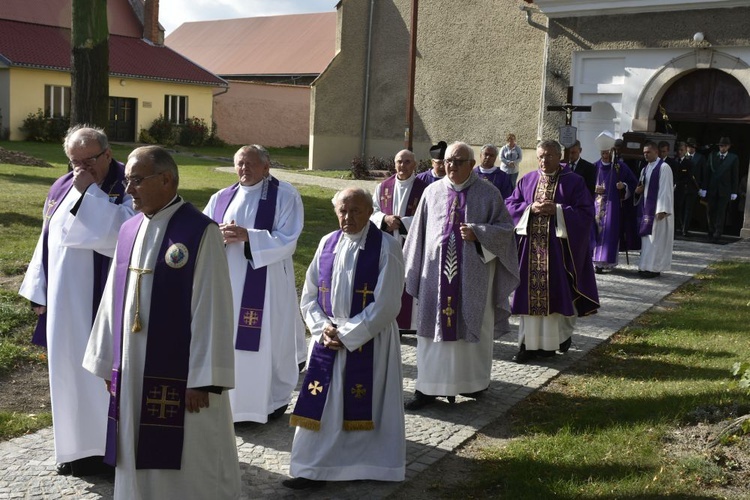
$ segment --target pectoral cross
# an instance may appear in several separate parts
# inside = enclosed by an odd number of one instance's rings
[[[366,308],[367,302],[367,295],[370,294],[374,295],[373,291],[368,290],[368,285],[366,282],[361,290],[355,290],[355,293],[361,293],[362,295],[362,309]]]
[[[154,387],[148,394],[152,397],[147,397],[146,402],[147,405],[158,405],[158,419],[166,419],[167,416],[172,417],[175,413],[175,406],[179,408],[180,404],[179,398],[179,394],[173,389],[170,390],[169,386],[163,385],[159,387]]]
[[[452,325],[451,321],[451,317],[455,314],[456,310],[452,308],[451,304],[452,300],[452,296],[448,296],[447,299],[448,303],[447,307],[442,310],[442,313],[446,315],[447,317],[447,327],[451,327]]]
[[[141,330],[140,311],[140,297],[141,279],[143,274],[149,274],[153,272],[153,270],[143,268],[137,268],[130,266],[129,270],[136,273],[135,296],[135,310],[133,324],[131,330],[132,333],[136,333]]]

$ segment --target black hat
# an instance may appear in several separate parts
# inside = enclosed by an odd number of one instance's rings
[[[722,145],[731,145],[731,140],[727,137],[721,137],[719,141],[719,144]]]
[[[686,145],[695,148],[697,145],[697,143],[695,138],[690,137],[685,140]]]
[[[444,160],[445,154],[447,147],[447,143],[444,141],[439,141],[437,144],[432,146],[429,151],[431,158],[437,160]]]

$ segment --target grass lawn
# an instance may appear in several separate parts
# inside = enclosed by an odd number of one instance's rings
[[[730,375],[733,363],[750,360],[747,326],[750,322],[750,264],[723,262],[714,266],[715,273],[700,275],[697,280],[683,286],[670,297],[676,307],[649,312],[587,356],[587,360],[512,409],[509,416],[511,439],[504,445],[483,447],[478,454],[478,464],[467,481],[444,492],[445,497],[534,499],[559,498],[723,498],[723,491],[708,491],[713,487],[732,486],[727,472],[732,463],[722,464],[723,449],[676,456],[665,451],[674,431],[687,424],[705,423],[750,411],[750,397]]]

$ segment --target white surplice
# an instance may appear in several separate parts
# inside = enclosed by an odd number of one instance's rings
[[[59,206],[49,221],[48,252],[48,276],[45,276],[42,260],[43,237],[40,237],[19,292],[24,297],[47,308],[47,348],[56,461],[61,463],[104,454],[108,397],[102,390],[102,382],[81,367],[92,324],[93,310],[94,252],[112,257],[120,225],[134,215],[131,196],[125,194],[122,205],[110,203],[109,195],[93,183],[85,192],[75,216],[69,212],[83,195],[73,186],[62,200],[56,200]]]
[[[232,221],[247,229],[252,257],[251,265],[256,269],[265,266],[267,270],[266,287],[260,345],[257,352],[235,350],[235,387],[229,394],[235,422],[250,421],[265,423],[274,410],[288,404],[299,377],[298,363],[307,359],[305,331],[299,311],[292,258],[304,223],[304,210],[300,195],[291,184],[280,180],[272,232],[254,229],[263,182],[250,186],[240,186],[224,214],[223,223]],[[233,294],[233,319],[238,320],[248,263],[243,242],[226,245]],[[213,218],[219,193],[212,196],[203,212]]]
[[[307,272],[301,300],[301,310],[315,342],[321,342],[323,328],[330,323],[338,325],[339,337],[347,349],[339,350],[335,359],[331,384],[321,420],[321,429],[316,432],[297,426],[292,447],[290,471],[292,476],[318,480],[364,480],[402,481],[405,475],[405,427],[402,392],[402,371],[398,328],[395,319],[399,309],[404,280],[404,268],[400,244],[393,238],[384,233],[380,254],[378,283],[374,293],[374,300],[357,316],[349,318],[353,283],[358,250],[364,247],[368,226],[356,235],[342,235],[336,247],[332,278],[331,295],[333,318],[328,317],[317,302],[319,269],[318,262],[323,246],[333,233],[323,238]],[[374,430],[364,431],[343,431],[343,382],[347,351],[353,351],[370,340],[374,339],[374,373],[372,403]]]
[[[209,393],[209,406],[196,413],[185,412],[183,450],[180,470],[148,469],[136,470],[135,466],[139,429],[143,378],[150,317],[157,312],[151,310],[153,273],[142,275],[140,289],[140,316],[143,330],[131,334],[135,308],[135,276],[130,272],[124,294],[122,360],[120,375],[120,411],[115,489],[115,499],[130,500],[202,498],[221,499],[238,498],[240,494],[240,472],[229,398],[226,390],[219,394]],[[188,256],[196,259],[192,296],[191,311],[180,312],[192,316],[190,354],[187,388],[213,386],[230,388],[234,385],[233,328],[229,275],[221,233],[216,225],[212,224],[206,228],[197,256]],[[100,378],[110,380],[113,360],[113,330],[114,300],[113,271],[109,278],[86,352],[84,367]],[[130,267],[153,270],[169,220],[183,202],[179,202],[144,220],[137,234],[130,259]],[[157,311],[161,314],[179,314],[179,311]],[[99,391],[106,393],[100,380]]]
[[[665,212],[669,215],[660,221],[655,218],[651,235],[641,237],[642,245],[638,269],[654,272],[670,271],[674,242],[673,176],[671,168],[664,162],[660,170],[658,194],[655,213]],[[652,162],[645,169],[643,177],[644,185],[644,191],[639,202],[644,204],[648,197],[649,184],[656,162]]]
[[[402,181],[396,177],[395,179],[393,197],[393,213],[389,213],[383,212],[380,202],[382,183],[378,184],[373,195],[373,213],[370,218],[373,223],[380,228],[386,215],[398,215],[407,233],[410,229],[414,216],[405,216],[408,205],[410,195],[416,178],[416,173],[407,179]],[[418,303],[416,299],[412,298],[412,312],[410,330],[416,330]],[[388,233],[393,235],[403,246],[406,234],[402,234],[398,231]]]

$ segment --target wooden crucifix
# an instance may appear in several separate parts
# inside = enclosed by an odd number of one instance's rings
[[[573,146],[577,139],[577,128],[572,126],[572,114],[575,112],[589,112],[592,110],[591,106],[576,105],[572,104],[573,96],[573,87],[568,85],[566,102],[562,105],[551,105],[546,108],[549,111],[564,111],[566,115],[565,125],[559,128],[559,141],[565,148],[563,161],[567,162],[569,155],[569,148]]]
[[[592,110],[591,106],[576,105],[572,104],[573,92],[573,87],[570,85],[567,89],[567,95],[566,102],[562,105],[551,105],[546,108],[549,111],[564,111],[566,114],[566,118],[565,125],[570,126],[572,123],[572,113],[577,112],[589,112]]]

